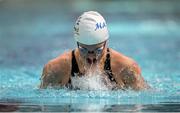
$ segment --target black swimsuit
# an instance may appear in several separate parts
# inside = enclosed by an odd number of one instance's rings
[[[115,79],[113,78],[113,74],[111,69],[110,58],[110,52],[108,47],[107,49],[106,60],[105,61],[104,70],[106,73],[106,74],[110,80],[112,82],[113,82],[117,83]],[[80,73],[79,69],[75,56],[75,50],[73,50],[72,53],[72,61],[71,76],[73,77],[76,75],[82,75],[82,73]],[[72,84],[71,83],[71,77],[70,78],[67,85],[68,88],[73,88]]]

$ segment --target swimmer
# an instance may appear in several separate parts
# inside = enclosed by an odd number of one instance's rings
[[[51,60],[45,65],[42,73],[41,80],[40,88],[47,88],[48,86],[53,87],[64,87],[73,88],[72,77],[76,76],[80,77],[85,76],[87,72],[94,72],[98,69],[102,74],[108,78],[110,82],[114,83],[116,85],[111,89],[127,89],[140,90],[145,89],[149,87],[145,81],[141,74],[141,70],[137,63],[132,59],[108,47],[109,35],[107,25],[105,19],[97,12],[93,11],[89,11],[83,13],[77,20],[74,27],[74,37],[78,47],[71,51],[66,52],[56,58]]]

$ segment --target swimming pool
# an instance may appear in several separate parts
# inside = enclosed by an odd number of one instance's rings
[[[173,112],[180,111],[180,62],[180,20],[178,15],[166,15],[172,13],[165,9],[165,13],[159,11],[157,14],[153,12],[146,14],[142,12],[140,14],[136,12],[128,13],[124,14],[122,10],[114,9],[114,12],[103,11],[105,16],[106,14],[110,32],[110,37],[109,46],[118,51],[135,59],[139,64],[142,69],[142,75],[152,88],[151,90],[137,92],[129,90],[125,91],[96,91],[78,90],[58,89],[39,89],[40,79],[42,68],[46,62],[64,52],[74,48],[75,44],[71,33],[73,22],[73,17],[76,17],[77,12],[75,13],[69,11],[70,14],[61,13],[63,17],[56,15],[59,13],[50,14],[59,7],[53,4],[54,7],[49,12],[43,13],[44,9],[46,11],[46,5],[34,15],[33,11],[38,9],[27,9],[18,5],[13,6],[9,3],[1,3],[1,14],[3,15],[0,22],[1,26],[0,27],[0,111],[62,111],[66,112],[71,111],[93,111],[97,112],[122,111],[138,111],[136,112],[150,111]],[[134,8],[137,4],[129,2]],[[15,11],[16,16],[12,15]],[[21,11],[19,10],[24,8],[25,10]],[[35,17],[33,21],[29,20]],[[4,6],[12,6],[8,8]],[[36,16],[41,13],[43,15]],[[26,15],[27,12],[30,15]],[[163,17],[159,17],[160,14]],[[23,20],[22,17],[26,17]]]

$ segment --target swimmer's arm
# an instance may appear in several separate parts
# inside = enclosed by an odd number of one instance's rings
[[[54,81],[58,79],[55,79],[55,74],[51,68],[51,65],[50,64],[46,64],[43,69],[42,76],[41,77],[41,81],[40,88],[47,88],[49,86],[54,86],[57,81]]]
[[[67,84],[69,80],[69,78],[71,74],[71,59],[70,55],[71,57],[71,52],[67,52],[54,59],[50,61],[44,66],[42,75],[41,80],[42,80],[41,83],[40,88],[47,88],[49,86],[54,88],[56,87],[58,88]]]
[[[124,84],[126,88],[131,88],[135,90],[139,90],[151,88],[149,86],[145,81],[141,74],[141,70],[139,66],[135,63],[130,66],[124,69],[122,73],[123,79]]]
[[[45,88],[50,87],[57,88],[55,87],[59,88],[59,87],[64,85],[66,81],[66,78],[68,78],[64,75],[67,75],[64,71],[62,67],[62,66],[54,64],[46,64],[43,69],[42,75],[41,77],[41,81],[40,88]]]

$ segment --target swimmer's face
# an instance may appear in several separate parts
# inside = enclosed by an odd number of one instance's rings
[[[80,54],[82,56],[87,60],[87,62],[91,64],[92,63],[98,62],[96,61],[102,56],[103,52],[105,49],[106,45],[106,41],[98,44],[92,45],[85,45],[78,42],[79,43],[77,43]]]

